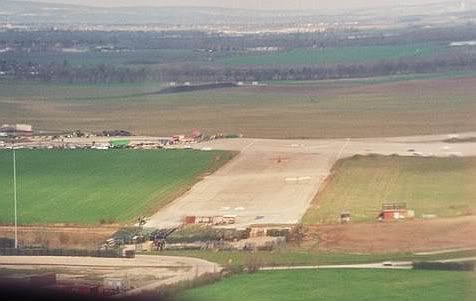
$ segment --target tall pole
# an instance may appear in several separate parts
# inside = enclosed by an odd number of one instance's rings
[[[13,150],[13,172],[14,198],[14,225],[15,239],[14,246],[16,250],[18,247],[18,228],[17,209],[17,194],[16,165],[16,153],[14,147]]]

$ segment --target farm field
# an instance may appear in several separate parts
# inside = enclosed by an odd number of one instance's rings
[[[0,82],[0,120],[4,123],[31,123],[37,129],[81,129],[94,131],[113,128],[125,129],[137,134],[160,136],[188,132],[196,128],[206,133],[242,133],[247,137],[282,138],[332,138],[401,136],[472,131],[476,130],[476,121],[473,117],[476,106],[474,99],[476,92],[476,77],[468,75],[459,77],[413,79],[391,78],[387,82],[380,77],[378,82],[358,81],[326,81],[309,84],[275,84],[266,86],[234,88],[165,95],[143,95],[160,90],[159,83],[149,83],[117,85],[91,85],[43,84],[32,82]]]
[[[103,64],[119,66],[148,65],[155,65],[175,63],[185,63],[231,65],[321,65],[367,63],[382,61],[393,61],[405,58],[425,59],[440,56],[462,54],[473,51],[468,47],[450,47],[448,43],[433,43],[429,42],[395,45],[381,45],[315,48],[299,48],[274,52],[258,53],[252,51],[238,52],[209,52],[201,50],[185,49],[138,49],[119,52],[112,51],[106,52],[84,50],[39,52],[6,52],[1,56],[8,61],[15,61],[23,63],[49,64],[50,63],[76,65],[96,65]]]
[[[259,272],[255,274],[243,274],[231,277],[208,286],[191,289],[179,295],[176,300],[193,301],[205,300],[210,301],[237,300],[264,301],[297,300],[301,301],[310,300],[344,301],[377,300],[384,300],[425,301],[472,300],[476,291],[475,273],[463,272],[396,270],[353,270],[340,269],[336,270],[304,270]]]
[[[54,63],[61,64],[66,63],[70,65],[98,65],[103,64],[119,66],[124,65],[139,65],[158,64],[188,61],[207,61],[208,57],[206,53],[185,49],[140,49],[121,52],[101,52],[97,51],[71,52],[6,52],[2,54],[2,58],[9,61],[15,61],[23,63],[31,62],[38,64],[45,64]]]
[[[227,65],[313,65],[361,63],[375,62],[385,60],[389,61],[404,58],[416,58],[420,59],[447,53],[455,53],[462,49],[451,48],[447,43],[424,43],[422,44],[396,45],[384,46],[379,45],[365,46],[359,46],[315,49],[309,48],[303,48],[274,52],[263,54],[245,54],[241,56],[238,55],[227,58],[219,59],[215,62]]]
[[[220,151],[203,152],[199,151],[131,151],[127,150],[107,151],[41,151],[19,150],[17,154],[18,198],[19,223],[23,225],[32,224],[74,223],[78,224],[123,223],[131,222],[140,215],[153,212],[187,190],[204,175],[213,171],[230,159],[233,153]],[[13,224],[12,159],[12,151],[0,151],[0,224]]]
[[[476,188],[474,184],[476,177],[476,158],[472,157],[464,158],[423,158],[413,157],[355,156],[355,157],[339,161],[333,169],[332,173],[302,220],[307,224],[324,223],[337,223],[340,212],[345,211],[351,211],[353,221],[358,222],[375,220],[383,202],[407,202],[408,208],[415,211],[416,217],[420,217],[424,214],[431,214],[440,217],[451,217],[475,214],[476,205]]]

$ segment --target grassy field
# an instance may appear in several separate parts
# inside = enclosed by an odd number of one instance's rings
[[[112,65],[142,65],[155,64],[174,63],[188,61],[207,61],[208,57],[208,53],[185,49],[141,49],[139,50],[120,52],[95,52],[93,51],[81,52],[7,52],[2,54],[2,59],[9,61],[15,61],[25,63],[30,62],[40,64],[46,64],[53,63],[62,64],[66,61],[70,65],[97,65],[101,64]]]
[[[312,65],[360,63],[374,62],[384,60],[396,60],[402,58],[423,58],[455,51],[459,51],[459,49],[450,48],[448,44],[426,43],[422,44],[396,45],[386,46],[375,45],[373,46],[359,46],[316,49],[294,49],[287,51],[276,52],[264,54],[249,54],[216,60],[217,63],[228,65]]]
[[[232,157],[231,153],[219,151],[208,152],[175,150],[171,151],[80,151],[33,151],[23,150],[17,152],[18,198],[19,224],[79,223],[84,224],[95,224],[101,221],[124,223],[132,221],[140,215],[152,212],[185,191],[203,175],[219,167]],[[13,224],[12,165],[12,151],[0,151],[0,224]]]
[[[476,208],[476,187],[473,182],[476,177],[476,158],[421,158],[409,157],[357,156],[352,158],[340,161],[334,168],[333,172],[322,190],[321,190],[303,219],[304,223],[337,223],[340,212],[348,210],[352,213],[353,221],[368,221],[375,220],[384,201],[395,202],[407,202],[409,208],[415,210],[417,218],[424,214],[434,214],[440,217],[460,216],[474,213]]]
[[[408,81],[423,80],[427,80],[448,79],[452,78],[475,77],[476,75],[476,70],[465,70],[463,71],[453,71],[429,73],[413,74],[407,74],[384,76],[380,76],[364,78],[352,78],[336,80],[307,80],[303,81],[295,80],[279,80],[265,81],[262,83],[273,85],[296,85],[300,86],[313,85],[324,85],[329,84],[331,85],[337,82],[358,85],[368,84],[368,85]]]
[[[450,54],[470,52],[466,47],[451,47],[446,43],[416,43],[404,45],[386,45],[356,46],[317,49],[309,48],[299,48],[283,51],[259,54],[249,51],[243,53],[227,52],[209,52],[190,49],[137,49],[132,51],[116,52],[101,52],[95,51],[73,52],[7,52],[1,55],[5,61],[15,61],[25,63],[31,62],[41,64],[57,63],[62,65],[65,61],[70,65],[96,65],[103,64],[120,66],[121,65],[155,65],[186,62],[191,63],[213,63],[223,65],[312,65],[366,63],[387,60],[391,61],[405,58],[409,59],[413,58],[418,59]]]
[[[213,251],[201,250],[179,251],[171,251],[149,252],[147,254],[166,256],[181,256],[199,258],[225,266],[241,265],[245,267],[250,264],[257,264],[260,266],[283,266],[316,265],[351,264],[382,262],[387,261],[426,261],[457,258],[472,257],[476,256],[476,251],[472,250],[428,255],[418,255],[410,253],[361,254],[319,252],[312,250],[306,250],[303,248],[289,244],[286,249],[279,249],[272,251],[258,251],[254,252],[232,251]]]
[[[231,277],[208,286],[191,289],[179,295],[176,300],[197,301],[225,301],[241,300],[260,301],[290,301],[294,300],[305,301],[325,300],[330,301],[334,300],[345,301],[376,300],[427,301],[473,300],[476,293],[475,273],[463,272],[396,270],[389,271],[381,270],[344,270],[304,270],[259,272],[255,274],[243,274]]]
[[[71,129],[98,130],[114,128],[129,130],[137,134],[164,135],[188,132],[196,128],[210,134],[226,132],[241,133],[248,137],[287,138],[319,138],[391,136],[460,132],[476,130],[476,120],[473,115],[476,110],[476,77],[470,75],[441,77],[418,79],[413,77],[381,78],[376,82],[363,80],[347,81],[330,81],[296,84],[277,84],[261,87],[247,87],[164,95],[140,95],[159,90],[159,83],[150,83],[115,85],[77,85],[0,81],[0,120],[4,123],[32,123],[36,129]]]

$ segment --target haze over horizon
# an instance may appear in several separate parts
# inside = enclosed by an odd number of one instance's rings
[[[137,0],[132,2],[128,0],[19,0],[26,1],[46,3],[55,3],[92,6],[107,7],[146,6],[169,7],[173,6],[188,7],[219,7],[228,8],[251,9],[278,10],[300,10],[313,9],[317,10],[322,9],[352,9],[398,5],[411,5],[437,3],[445,2],[458,4],[463,1],[470,3],[476,0],[379,0],[378,2],[367,0],[297,0],[293,1],[283,0],[182,0],[178,3],[173,0]]]

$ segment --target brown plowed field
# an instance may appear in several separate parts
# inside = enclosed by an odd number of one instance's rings
[[[305,242],[301,246],[315,251],[370,253],[395,253],[418,252],[434,250],[465,248],[476,248],[476,216],[429,220],[409,220],[400,222],[378,223],[361,223],[342,225],[324,225],[306,226]]]
[[[94,227],[80,226],[62,226],[46,225],[44,226],[21,226],[18,231],[19,241],[19,245],[29,245],[46,246],[50,248],[94,249],[96,249],[99,245],[112,236],[112,234],[118,230],[119,226],[98,226]],[[14,228],[10,226],[0,226],[0,237],[14,238]]]

